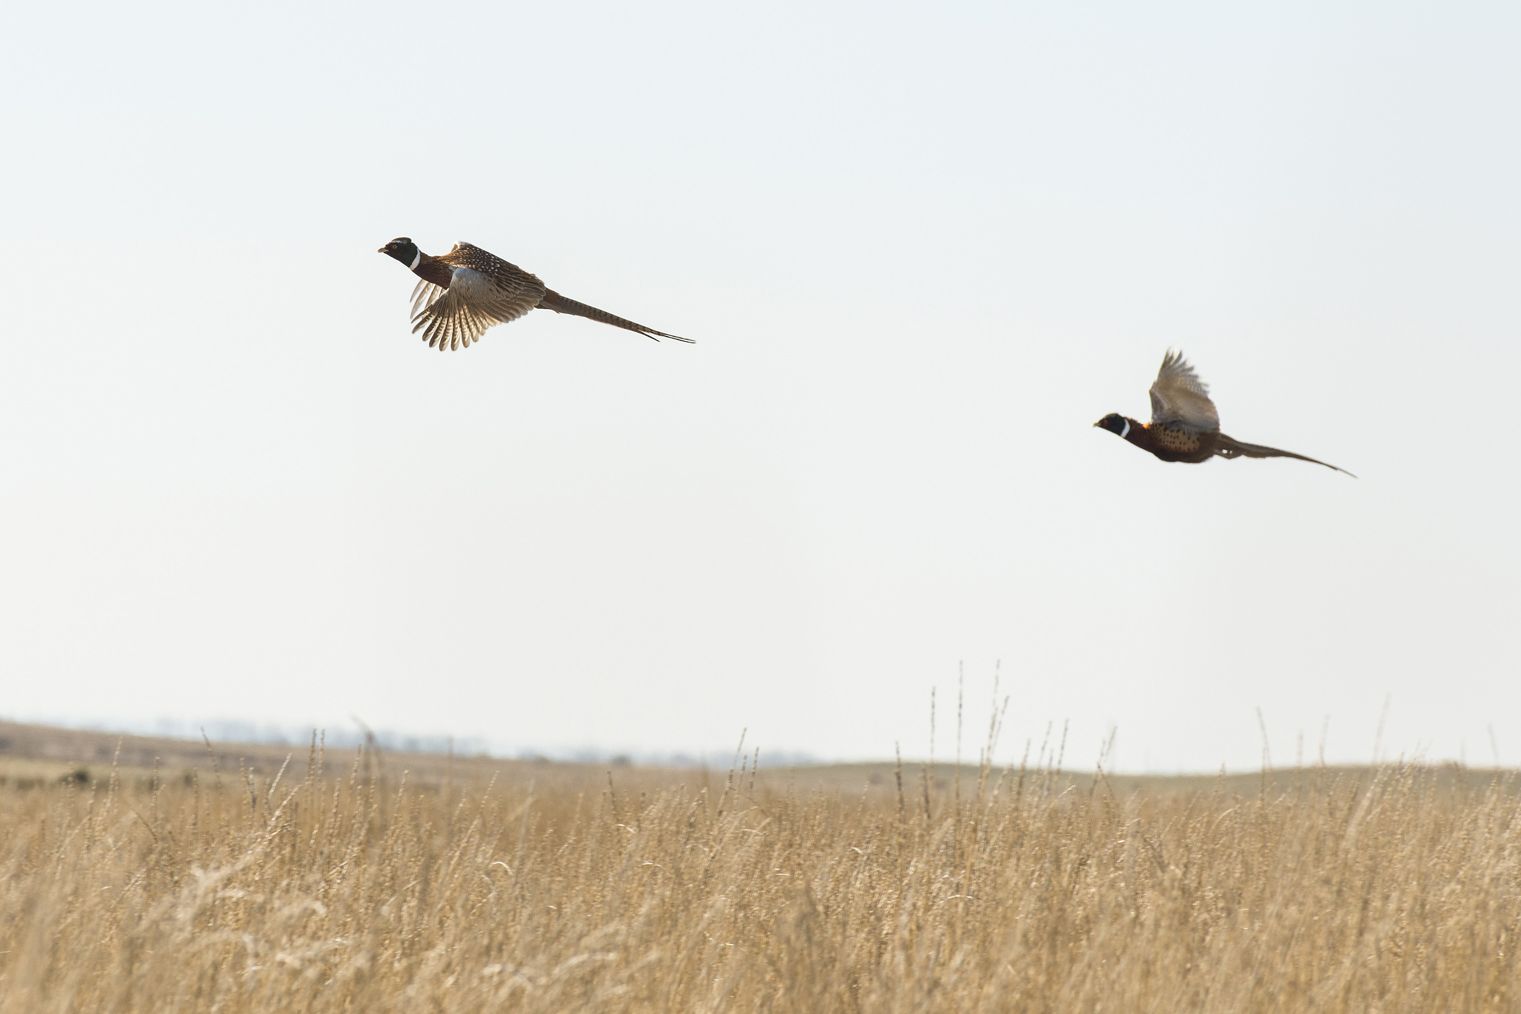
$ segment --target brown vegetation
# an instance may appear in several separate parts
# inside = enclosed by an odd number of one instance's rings
[[[1521,829],[1515,785],[1495,775],[1396,767],[1359,772],[1317,771],[1145,787],[1042,770],[974,771],[959,781],[884,768],[813,773],[737,770],[727,775],[506,764],[493,783],[482,761],[417,778],[363,756],[334,771],[314,751],[301,776],[222,765],[172,774],[58,762],[54,775],[15,768],[0,789],[0,1011],[130,1010],[603,1010],[960,1011],[983,1010],[1512,1010],[1521,1008]]]

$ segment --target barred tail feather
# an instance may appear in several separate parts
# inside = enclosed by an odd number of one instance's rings
[[[1356,478],[1354,474],[1337,466],[1300,454],[1270,447],[1242,442],[1218,433],[1215,453],[1228,459],[1240,456],[1259,458],[1284,457],[1321,465]]]
[[[659,331],[617,316],[608,312],[565,297],[549,289],[538,304],[539,308],[547,309],[561,313],[579,316],[639,333],[657,341],[661,338],[667,338],[683,342],[692,343],[691,339]]]

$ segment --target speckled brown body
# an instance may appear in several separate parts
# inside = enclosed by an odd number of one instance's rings
[[[1213,435],[1180,428],[1136,423],[1126,438],[1131,442],[1148,450],[1162,460],[1179,462],[1200,463],[1215,455]]]
[[[546,289],[544,283],[535,275],[480,248],[469,244],[459,243],[448,253],[435,258],[425,254],[414,272],[420,277],[447,290],[454,268],[466,268],[480,272],[501,289],[526,297],[531,293],[541,298]]]

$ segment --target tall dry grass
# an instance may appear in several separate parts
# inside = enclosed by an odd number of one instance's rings
[[[597,774],[548,766],[491,782],[471,778],[417,784],[369,765],[327,774],[317,758],[300,780],[227,771],[162,778],[120,773],[85,784],[11,780],[0,789],[0,1011],[629,1010],[946,1011],[1521,1010],[1521,827],[1514,785],[1405,767],[1210,784],[1183,791],[1120,791],[1104,778],[1074,781],[1051,771],[982,772],[951,785],[886,768],[877,788],[855,792],[813,786],[806,775],[738,770],[726,777],[624,770]]]

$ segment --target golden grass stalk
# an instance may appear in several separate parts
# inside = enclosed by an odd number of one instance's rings
[[[1497,776],[1398,765],[1351,773],[1322,769],[1161,789],[1043,769],[1007,771],[925,768],[923,804],[906,805],[901,766],[834,774],[831,784],[802,772],[685,773],[516,766],[494,783],[469,773],[413,782],[401,770],[357,760],[348,771],[328,773],[315,749],[302,773],[115,774],[98,781],[0,783],[0,1011],[260,1011],[579,1010],[976,1011],[1521,1010],[1521,833],[1515,784]]]

